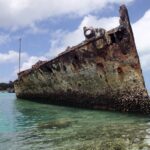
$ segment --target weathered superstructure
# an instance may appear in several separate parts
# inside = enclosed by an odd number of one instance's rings
[[[47,103],[70,106],[112,110],[125,111],[144,113],[150,113],[150,103],[149,99],[148,94],[145,87],[138,55],[136,48],[131,26],[130,23],[128,14],[127,9],[123,4],[120,8],[120,26],[109,31],[105,31],[105,29],[97,29],[84,27],[84,32],[86,39],[85,41],[78,45],[73,47],[68,47],[66,51],[62,53],[54,59],[46,62],[39,62],[30,69],[22,72],[18,74],[18,79],[15,83],[15,88],[16,94],[18,98],[33,100],[42,102]]]

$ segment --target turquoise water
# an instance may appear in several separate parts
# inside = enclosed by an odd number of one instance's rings
[[[148,117],[125,114],[103,111],[94,111],[63,107],[42,104],[26,101],[16,99],[15,94],[0,93],[0,150],[150,150],[150,118]]]

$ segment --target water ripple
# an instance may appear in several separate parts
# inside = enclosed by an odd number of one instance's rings
[[[125,114],[103,111],[94,111],[77,109],[40,104],[21,100],[16,100],[15,94],[6,94],[0,93],[0,150],[26,150],[30,149],[35,150],[87,150],[117,150],[115,149],[124,150],[139,150],[137,149],[146,150],[150,150],[150,121],[149,117],[140,116]]]

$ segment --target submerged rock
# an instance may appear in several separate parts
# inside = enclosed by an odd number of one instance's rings
[[[80,150],[128,150],[126,146],[125,141],[120,139],[115,139],[115,140],[99,142],[98,141],[92,142],[87,143],[89,144],[84,144],[77,149]]]
[[[54,129],[54,128],[58,129],[65,128],[70,126],[72,122],[70,120],[66,120],[60,119],[62,120],[56,120],[50,121],[46,123],[41,123],[38,127],[38,128],[45,129]]]

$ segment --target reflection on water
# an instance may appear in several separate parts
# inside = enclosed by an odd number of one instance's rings
[[[77,109],[62,107],[40,104],[32,102],[20,100],[16,100],[15,96],[14,94],[0,93],[0,150],[29,150],[27,149],[38,150],[40,149],[45,150],[150,150],[150,121],[149,117],[139,116],[117,113],[108,112],[104,111],[96,111]]]

